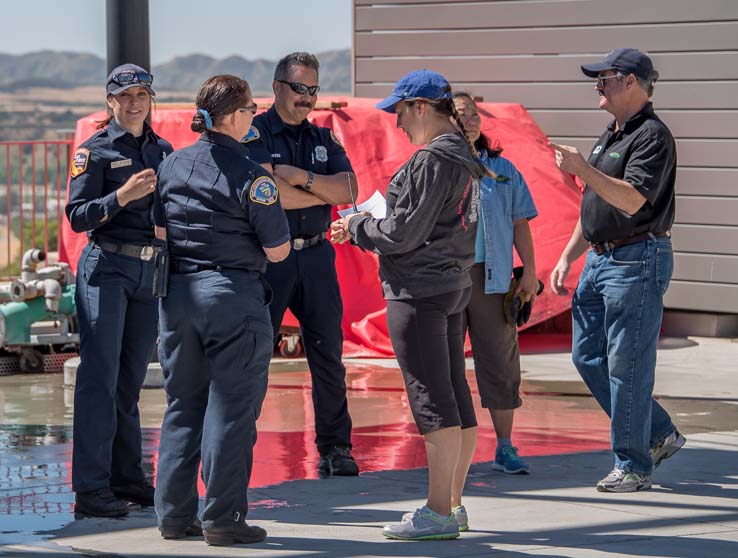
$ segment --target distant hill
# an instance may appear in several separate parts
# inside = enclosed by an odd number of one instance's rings
[[[0,91],[12,92],[18,89],[36,86],[66,88],[84,85],[102,85],[106,77],[106,65],[103,59],[92,54],[47,50],[19,55],[0,54]],[[196,91],[207,77],[218,74],[228,73],[240,76],[248,80],[254,93],[271,93],[272,76],[276,61],[262,59],[250,60],[237,55],[218,60],[200,53],[175,58],[166,63],[152,67],[156,88],[171,91]],[[321,89],[327,92],[346,93],[351,91],[351,49],[342,49],[317,54],[321,64],[320,79]]]

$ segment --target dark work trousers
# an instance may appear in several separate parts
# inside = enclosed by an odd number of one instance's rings
[[[312,379],[312,395],[315,417],[316,443],[321,454],[336,445],[350,447],[352,422],[348,410],[345,379],[346,373],[342,361],[343,338],[341,325],[343,308],[335,266],[335,252],[329,241],[324,240],[316,245],[302,250],[292,250],[284,261],[277,263],[269,263],[265,277],[274,291],[274,297],[270,309],[275,339],[287,307],[291,310],[300,323],[303,343]]]
[[[76,492],[86,492],[145,480],[142,467],[141,436],[138,400],[157,336],[157,305],[152,293],[153,263],[126,256],[104,252],[100,247],[90,244],[83,249],[78,265],[75,296],[81,339],[81,362],[76,373],[74,405],[72,489]]]
[[[180,530],[188,527],[196,516],[198,509],[197,474],[202,460],[202,476],[206,489],[202,525],[206,528],[233,526],[233,521],[243,521],[248,511],[247,491],[253,460],[253,447],[256,441],[256,423],[266,391],[269,364],[273,343],[265,285],[258,272],[231,269],[171,275],[168,296],[161,300],[159,355],[163,371],[168,404],[161,431],[155,500],[160,529]]]

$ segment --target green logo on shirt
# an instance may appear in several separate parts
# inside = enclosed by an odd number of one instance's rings
[[[509,183],[511,180],[511,178],[500,174],[496,174],[495,181],[498,183]]]
[[[621,157],[620,153],[616,152],[613,152],[608,155],[612,158],[613,158],[617,159]]]

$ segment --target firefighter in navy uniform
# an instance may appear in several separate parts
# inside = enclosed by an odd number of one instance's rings
[[[125,64],[114,69],[108,77],[106,90],[109,118],[100,124],[104,128],[82,144],[74,154],[66,213],[74,232],[86,232],[89,240],[78,261],[76,299],[81,339],[81,361],[76,376],[74,410],[72,483],[75,494],[75,512],[85,515],[107,517],[127,515],[127,500],[143,505],[153,505],[154,487],[146,480],[142,466],[141,435],[138,400],[157,335],[157,305],[152,293],[153,259],[157,250],[151,213],[158,165],[173,150],[169,143],[156,135],[146,121],[151,105],[153,78],[145,69],[132,64]]]
[[[273,173],[279,188],[282,205],[286,211],[292,239],[292,252],[284,262],[268,264],[266,278],[275,292],[270,311],[276,339],[285,312],[288,307],[300,322],[302,338],[312,379],[312,393],[315,416],[316,442],[320,455],[318,471],[322,477],[333,475],[353,476],[358,474],[358,467],[351,454],[351,419],[348,411],[342,351],[343,338],[341,326],[343,308],[335,268],[335,251],[326,238],[333,205],[349,204],[356,195],[356,179],[344,149],[329,129],[316,127],[306,119],[317,101],[319,64],[316,56],[298,51],[279,60],[275,71],[273,85],[276,100],[270,110],[254,118],[254,125],[243,141],[247,144],[251,158]]]
[[[166,238],[170,264],[168,291],[161,300],[159,354],[163,369],[168,405],[162,424],[157,475],[156,506],[162,537],[170,539],[202,534],[209,545],[261,542],[267,534],[262,528],[247,524],[247,491],[256,437],[256,423],[266,391],[268,367],[274,345],[269,313],[270,289],[262,277],[267,261],[282,261],[290,251],[289,230],[274,181],[262,167],[247,158],[247,150],[239,141],[248,130],[256,109],[247,82],[233,75],[219,75],[206,80],[197,97],[198,111],[192,122],[191,130],[203,133],[195,144],[174,153],[160,168],[158,195],[154,216],[159,237]],[[198,520],[197,466],[201,463],[206,490],[202,520]]]

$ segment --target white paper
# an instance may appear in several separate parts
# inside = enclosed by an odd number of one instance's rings
[[[375,218],[381,219],[386,217],[386,201],[382,194],[378,191],[375,191],[371,197],[356,207],[359,212],[365,211],[370,213]],[[339,210],[338,214],[342,217],[355,213],[353,207],[343,210]]]

